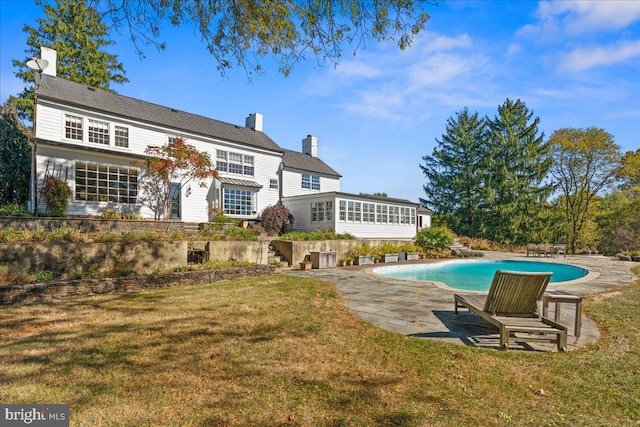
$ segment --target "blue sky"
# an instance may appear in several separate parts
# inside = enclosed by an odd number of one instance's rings
[[[437,6],[426,6],[431,16],[426,29],[407,50],[401,52],[395,45],[370,42],[354,56],[348,49],[337,67],[310,59],[294,68],[288,79],[277,73],[275,64],[266,58],[267,74],[248,81],[244,70],[233,69],[225,79],[219,75],[213,58],[206,52],[192,28],[165,28],[162,35],[168,46],[165,52],[146,49],[147,59],[141,60],[125,37],[119,37],[111,50],[124,64],[130,83],[114,87],[118,93],[242,126],[248,113],[263,113],[265,132],[282,147],[299,151],[302,139],[309,133],[319,138],[319,156],[342,175],[341,190],[352,193],[386,192],[390,196],[417,201],[423,194],[424,178],[419,168],[423,155],[430,154],[445,131],[446,120],[465,107],[492,118],[506,98],[521,99],[541,120],[540,129],[548,138],[557,128],[597,126],[611,133],[623,152],[640,148],[640,1],[471,1],[453,0]],[[42,11],[30,1],[1,1],[0,6],[0,102],[21,91],[22,83],[15,78],[11,60],[25,58],[26,35],[22,30],[24,23],[34,26]]]

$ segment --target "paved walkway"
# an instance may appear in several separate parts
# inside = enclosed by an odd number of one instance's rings
[[[339,268],[307,271],[291,270],[284,274],[317,278],[335,285],[345,301],[347,307],[354,311],[359,317],[386,330],[409,336],[440,340],[453,343],[493,348],[499,348],[499,334],[490,325],[471,313],[466,312],[455,315],[453,308],[453,296],[454,290],[437,286],[431,282],[389,278],[372,273],[373,266]],[[529,261],[558,262],[576,265],[589,269],[593,273],[599,273],[598,277],[588,281],[576,281],[558,285],[551,284],[548,289],[560,289],[583,296],[609,290],[632,283],[637,279],[631,270],[637,263],[620,261],[602,256],[568,256],[564,258],[528,258]],[[574,304],[563,304],[561,322],[569,327],[568,350],[598,341],[600,333],[592,321],[583,315],[583,326],[578,340],[573,333],[573,324],[575,313]],[[554,351],[556,345],[518,342],[516,338],[509,348],[545,351]],[[524,254],[485,252],[485,259],[505,259],[528,260]],[[554,315],[554,304],[550,304],[549,318]],[[438,260],[422,260],[413,263],[430,263]]]

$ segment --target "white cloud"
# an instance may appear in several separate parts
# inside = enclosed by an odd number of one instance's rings
[[[541,1],[536,12],[536,16],[538,20],[535,24],[526,24],[518,30],[517,35],[536,37],[554,38],[559,34],[585,34],[597,31],[612,32],[622,29],[640,19],[640,2],[633,0],[583,1],[561,1]]]
[[[559,66],[560,70],[565,71],[580,71],[592,68],[598,66],[607,66],[624,62],[630,59],[640,57],[640,39],[633,41],[625,41],[609,46],[600,46],[585,48],[580,48],[573,51],[562,60]]]

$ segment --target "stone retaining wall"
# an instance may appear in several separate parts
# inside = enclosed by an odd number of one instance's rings
[[[167,233],[177,232],[182,233],[187,233],[198,230],[200,223],[189,223],[176,220],[128,220],[124,219],[110,220],[98,218],[44,217],[4,217],[3,215],[0,219],[0,227],[10,227],[18,229],[37,230],[37,229],[49,231],[56,230],[62,228],[69,228],[83,233],[102,232],[110,232],[116,234],[120,234],[130,232],[147,232],[152,233],[156,232]]]
[[[39,303],[72,296],[83,296],[121,292],[130,292],[142,290],[185,285],[205,284],[229,280],[270,275],[274,271],[271,267],[263,265],[244,267],[216,270],[194,271],[113,278],[83,280],[0,286],[0,305],[10,305],[18,303]]]

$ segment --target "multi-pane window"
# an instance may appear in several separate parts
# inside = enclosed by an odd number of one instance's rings
[[[279,183],[278,179],[270,179],[270,183],[269,188],[273,190],[278,190],[279,186]]]
[[[340,200],[339,205],[339,220],[342,221],[346,221],[346,201],[344,200]]]
[[[244,155],[243,158],[244,162],[244,166],[243,173],[246,176],[254,176],[254,157],[252,156]]]
[[[243,172],[242,155],[237,153],[231,153],[230,151],[229,155],[228,172],[230,173],[239,174],[243,174]]]
[[[106,122],[95,120],[90,119],[88,125],[88,142],[93,143],[105,145],[109,145],[109,124]]]
[[[312,202],[310,206],[311,206],[311,222],[333,221],[333,201],[327,201],[325,202]]]
[[[216,157],[216,167],[218,171],[248,176],[254,176],[254,156],[244,155],[237,153],[230,152],[219,150],[217,150]]]
[[[399,224],[399,220],[400,216],[399,211],[399,207],[397,206],[389,206],[389,222],[393,224]]]
[[[355,222],[361,222],[361,203],[359,202],[355,202],[355,208],[354,206],[355,214]]]
[[[382,224],[386,224],[388,221],[388,206],[386,205],[377,205],[377,222]]]
[[[348,201],[347,204],[347,221],[352,222],[354,221],[354,215],[355,203],[352,201]]]
[[[218,150],[216,154],[216,169],[221,172],[227,172],[228,170],[228,153],[225,151]]]
[[[415,225],[416,217],[416,212],[415,208],[411,208],[411,211],[410,216],[411,214],[410,223],[411,225]]]
[[[234,215],[250,216],[255,210],[253,207],[254,193],[250,190],[224,188],[224,210],[225,214]]]
[[[114,130],[115,140],[115,146],[120,147],[128,148],[129,144],[129,129],[126,127],[116,125]]]
[[[370,203],[363,203],[362,206],[362,221],[368,223],[375,223],[375,205]]]
[[[312,175],[311,178],[311,189],[314,190],[320,190],[320,180],[319,176]]]
[[[320,177],[315,175],[306,174],[302,174],[301,188],[303,189],[320,190]]]
[[[101,165],[84,162],[76,162],[75,167],[75,200],[86,201],[93,201],[134,204],[137,202],[138,184],[138,170],[131,168],[108,165]]]
[[[65,138],[75,140],[82,141],[83,137],[83,120],[81,117],[70,115],[65,115]]]
[[[310,189],[311,187],[311,176],[308,174],[302,174],[301,188],[304,189]]]

